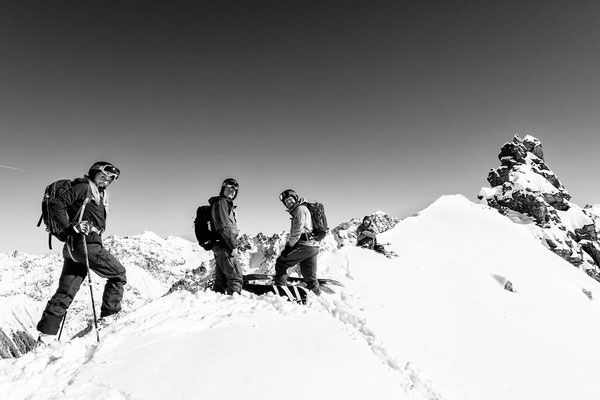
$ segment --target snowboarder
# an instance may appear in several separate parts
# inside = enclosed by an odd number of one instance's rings
[[[89,168],[88,174],[81,178],[75,179],[69,191],[49,204],[53,221],[60,227],[66,239],[63,249],[64,263],[56,292],[49,301],[37,326],[40,335],[38,341],[43,344],[48,344],[54,341],[62,321],[82,282],[87,275],[86,256],[89,263],[89,268],[101,277],[107,279],[104,289],[101,308],[100,321],[106,324],[111,322],[120,310],[126,278],[126,271],[122,264],[107,250],[103,246],[101,236],[106,226],[108,199],[107,187],[120,176],[120,170],[110,163],[102,161],[94,164]]]
[[[215,273],[213,290],[220,293],[226,293],[230,295],[234,293],[241,293],[243,282],[243,271],[237,259],[239,254],[239,248],[244,245],[238,238],[239,231],[237,227],[235,208],[233,202],[238,195],[239,187],[238,183],[235,179],[229,178],[223,181],[219,195],[209,199],[209,203],[212,207],[211,212],[214,228],[219,237],[215,245],[212,250],[214,254],[215,262]]]
[[[372,221],[370,216],[364,216],[362,223],[358,227],[356,231],[357,237],[357,246],[374,250],[387,256],[384,246],[377,243],[376,233],[372,225]]]
[[[290,233],[285,246],[279,257],[276,259],[275,269],[274,284],[283,286],[287,285],[287,269],[300,263],[300,271],[307,288],[319,296],[320,289],[317,277],[317,259],[320,243],[312,238],[311,233],[313,229],[311,217],[309,210],[304,204],[304,199],[300,199],[298,195],[294,190],[289,189],[284,191],[280,194],[279,198],[291,215],[291,224]]]

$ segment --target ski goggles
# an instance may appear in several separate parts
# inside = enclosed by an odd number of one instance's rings
[[[102,172],[109,178],[110,178],[115,181],[117,180],[120,174],[120,170],[116,167],[112,165],[103,165],[99,166],[95,166],[91,169],[96,170]]]
[[[222,185],[224,187],[229,187],[236,190],[237,191],[239,190],[239,186],[238,182],[234,179],[228,179],[224,181]]]
[[[280,202],[281,200],[283,202],[286,198],[291,197],[295,199],[296,201],[298,200],[298,196],[296,192],[293,190],[289,189],[284,191],[279,195]]]

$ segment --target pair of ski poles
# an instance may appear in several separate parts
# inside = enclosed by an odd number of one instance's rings
[[[98,343],[100,342],[98,326],[97,318],[94,299],[91,272],[89,265],[89,258],[87,244],[86,236],[87,235],[83,234],[83,244],[85,256],[85,261],[88,279],[88,283],[90,288],[90,292],[94,323],[97,341]],[[82,222],[83,212],[85,208],[90,199],[86,198],[81,208],[78,222],[81,223]],[[58,341],[60,339],[66,318],[66,312],[65,312],[58,336]]]

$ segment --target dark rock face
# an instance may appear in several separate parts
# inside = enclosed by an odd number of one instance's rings
[[[575,266],[582,268],[592,277],[600,277],[600,244],[598,240],[598,232],[600,228],[600,209],[591,207],[582,208],[571,202],[571,197],[562,184],[545,162],[541,142],[537,139],[529,135],[522,139],[516,134],[512,141],[503,145],[498,156],[501,166],[490,171],[487,178],[491,188],[482,188],[478,197],[481,202],[494,208],[510,218],[519,215],[514,220],[528,220],[535,225],[535,232],[545,246]]]

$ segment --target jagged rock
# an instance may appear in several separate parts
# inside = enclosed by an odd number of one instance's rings
[[[496,169],[491,169],[488,175],[487,181],[489,182],[492,187],[501,185],[509,181],[509,174],[510,168],[506,166],[502,166]]]
[[[187,272],[185,276],[181,279],[174,283],[165,295],[165,296],[170,294],[176,291],[184,290],[188,291],[192,293],[196,293],[201,290],[205,290],[207,288],[206,284],[208,280],[209,270],[207,267],[206,263],[202,263],[202,265],[197,268]],[[214,263],[210,270],[214,272]]]
[[[526,151],[533,154],[541,160],[545,159],[544,158],[543,156],[542,145],[540,141],[533,137],[528,135],[522,141],[523,146],[525,147]],[[515,137],[518,138],[518,135]]]
[[[600,206],[594,207],[587,206],[583,209],[571,202],[571,196],[545,162],[541,141],[529,135],[522,139],[516,134],[512,141],[503,145],[498,156],[501,163],[499,167],[490,171],[487,178],[491,188],[482,188],[478,196],[479,201],[496,209],[502,214],[510,217],[515,214],[528,216],[535,225],[535,234],[545,246],[572,264],[596,275],[600,272],[600,247],[597,233],[600,226]]]
[[[580,242],[583,240],[597,241],[598,237],[595,224],[588,224],[580,228],[576,228],[574,232],[575,234],[575,241]]]
[[[504,166],[512,167],[512,166],[525,163],[525,158],[527,154],[527,150],[523,145],[518,135],[516,135],[512,142],[506,143],[502,146],[501,150],[498,156],[499,159]]]

